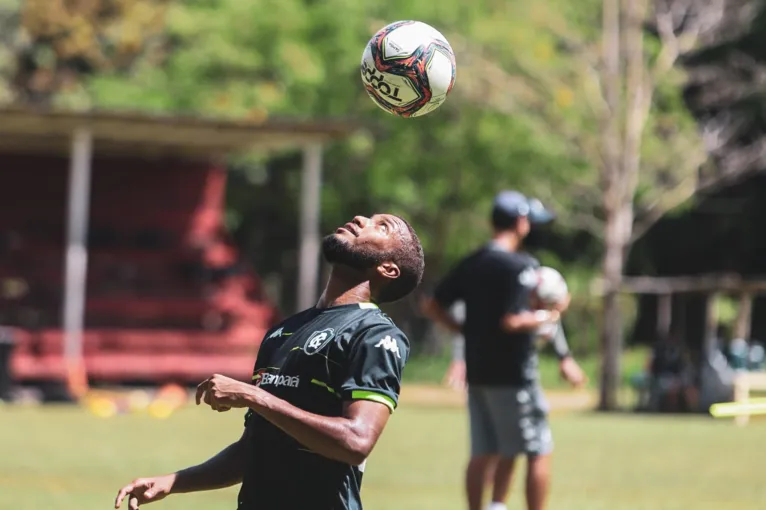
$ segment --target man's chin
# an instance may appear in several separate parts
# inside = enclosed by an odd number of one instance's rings
[[[334,266],[342,266],[350,270],[359,271],[364,271],[376,265],[376,261],[362,250],[355,249],[349,238],[341,233],[334,233],[325,237],[322,244],[322,253],[326,262]]]

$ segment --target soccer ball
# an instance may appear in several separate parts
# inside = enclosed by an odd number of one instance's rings
[[[404,117],[417,117],[433,111],[445,101],[455,82],[455,58],[452,48],[443,35],[431,26],[421,22],[408,20],[392,23],[379,30],[368,43],[362,56],[361,69],[362,80],[369,95],[378,106],[392,114]]]
[[[538,283],[535,290],[537,296],[545,305],[557,305],[563,303],[566,299],[568,295],[568,287],[566,281],[559,271],[550,267],[540,267],[537,271],[538,279]]]

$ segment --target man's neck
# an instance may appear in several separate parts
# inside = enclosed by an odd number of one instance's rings
[[[334,306],[362,303],[371,301],[371,293],[369,281],[363,275],[356,271],[334,266],[331,271],[327,284],[316,306],[318,308],[326,308]]]
[[[521,244],[521,240],[518,235],[514,232],[510,231],[504,232],[498,232],[494,234],[493,239],[493,243],[497,246],[506,251],[511,252],[516,252],[519,248]]]

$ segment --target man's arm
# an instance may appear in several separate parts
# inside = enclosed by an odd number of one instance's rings
[[[234,407],[248,407],[317,454],[352,465],[363,463],[375,445],[398,401],[402,371],[409,354],[409,344],[402,332],[388,324],[379,324],[359,332],[345,347],[345,357],[342,362],[344,372],[339,375],[335,390],[345,403],[342,416],[331,417],[315,414],[299,408],[258,387],[222,376],[216,375],[200,384],[197,391],[197,404],[203,400],[214,409],[224,411]]]
[[[278,398],[259,388],[254,388],[249,407],[309,449],[318,454],[351,465],[360,465],[369,456],[389,419],[390,411],[386,405],[368,400],[360,400],[344,402],[343,417],[330,417],[314,414],[298,408]]]
[[[568,357],[571,357],[571,351],[569,347],[563,327],[563,325],[560,321],[556,326],[551,342],[554,352],[559,360],[560,361]]]
[[[130,509],[135,509],[140,505],[158,501],[171,494],[195,492],[225,488],[241,482],[243,476],[245,463],[249,449],[249,433],[247,428],[239,440],[225,448],[215,456],[201,464],[181,470],[175,473],[156,477],[137,479],[120,489],[115,500],[115,508],[119,508],[124,499],[128,497]]]
[[[462,327],[448,311],[433,297],[425,297],[421,303],[421,311],[423,315],[446,329],[454,333],[462,334]]]
[[[562,323],[558,323],[552,339],[552,346],[556,355],[559,360],[559,370],[564,379],[574,386],[579,387],[583,385],[588,381],[588,377],[578,364],[574,359],[569,348]]]
[[[388,402],[377,401],[368,399],[353,400],[345,402],[343,417],[331,417],[315,414],[301,409],[273,395],[258,387],[219,375],[215,375],[199,385],[197,392],[197,405],[203,401],[215,410],[226,411],[234,407],[248,407],[314,452],[323,456],[352,465],[359,465],[365,460],[372,450],[384,428],[391,412]],[[187,485],[193,485],[201,480],[200,470],[186,473]]]
[[[467,258],[453,268],[435,288],[432,296],[426,297],[421,301],[421,313],[426,317],[451,332],[461,334],[462,332],[462,326],[449,311],[449,308],[456,302],[463,299],[463,288],[464,274],[466,271]]]
[[[507,333],[516,333],[533,331],[546,324],[558,322],[561,316],[557,310],[546,310],[526,311],[511,312],[504,315],[501,321],[501,327]]]
[[[246,428],[240,440],[230,445],[214,456],[201,464],[184,469],[175,473],[176,479],[171,493],[186,493],[219,489],[229,487],[242,482],[247,456],[249,451],[250,433]]]

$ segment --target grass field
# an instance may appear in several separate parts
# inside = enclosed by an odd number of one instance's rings
[[[408,361],[404,375],[405,382],[420,383],[440,383],[450,362],[450,352],[446,352],[440,356],[428,356],[416,355]],[[623,386],[628,388],[631,376],[643,370],[650,353],[648,349],[643,346],[624,350],[622,358]],[[568,384],[559,377],[558,362],[552,355],[541,355],[540,360],[540,376],[543,387],[549,389],[561,389],[568,388]],[[594,385],[598,380],[600,357],[595,355],[587,357],[575,357]]]
[[[580,510],[752,510],[766,508],[766,486],[763,482],[764,460],[760,453],[766,440],[765,422],[756,420],[744,429],[735,428],[729,421],[714,421],[705,417],[663,418],[639,416],[553,413],[552,422],[557,445],[551,509]],[[102,420],[76,407],[0,408],[0,509],[29,510],[93,510],[110,508],[116,488],[135,477],[162,473],[200,461],[238,437],[242,426],[241,413],[220,414],[191,406],[163,421],[140,415],[128,415]],[[461,477],[466,455],[466,419],[461,407],[426,407],[406,404],[397,411],[368,464],[362,493],[367,510],[463,509]],[[168,510],[193,509],[234,509],[235,489],[226,491],[173,497],[153,507]],[[520,477],[516,478],[510,508],[522,508]]]

